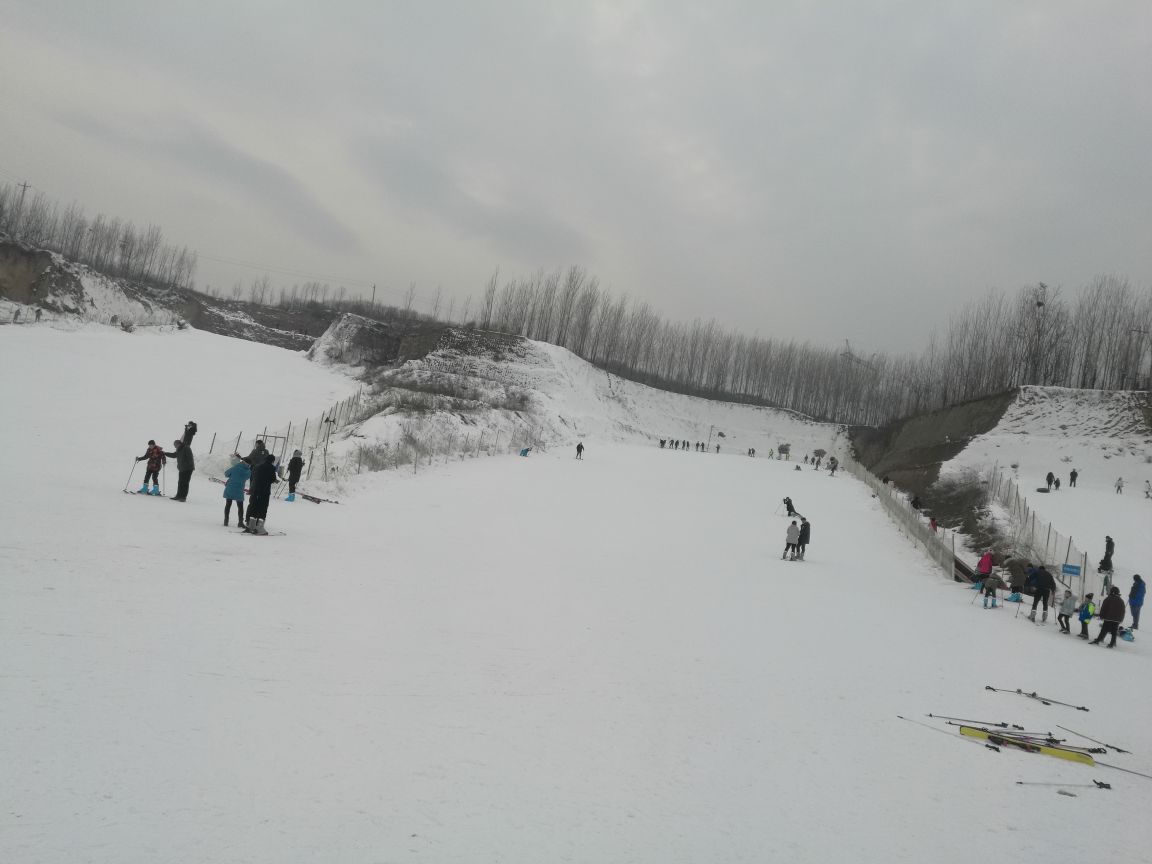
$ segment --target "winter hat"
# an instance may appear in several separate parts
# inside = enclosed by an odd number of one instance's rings
[[[155,446],[156,443],[155,440],[150,439],[148,442],[148,445],[151,446]]]
[[[298,450],[294,450],[293,456],[298,457],[302,455],[302,454],[301,450],[297,449]]]
[[[269,452],[265,457],[265,464],[273,464],[275,461],[275,456]]]
[[[1112,595],[1118,595],[1120,594],[1120,590],[1118,587],[1114,586],[1110,589],[1109,594]]]

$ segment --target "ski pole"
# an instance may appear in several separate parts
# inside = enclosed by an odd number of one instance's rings
[[[134,457],[131,470],[123,491],[127,492],[130,485],[132,477],[134,473],[137,462]]]
[[[1115,750],[1117,753],[1128,754],[1131,752],[1113,745],[1107,744],[1106,743],[1090,737],[1065,727],[1057,725],[1057,727],[1097,744],[1109,749]]]
[[[1102,781],[1093,780],[1091,784],[1086,784],[1076,783],[1072,784],[1051,782],[1042,782],[1016,781],[1016,785],[1055,786],[1075,788],[1095,788],[1107,790],[1111,790],[1111,785]]]

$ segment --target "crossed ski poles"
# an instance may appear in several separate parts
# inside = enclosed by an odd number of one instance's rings
[[[986,685],[985,690],[1001,693],[1012,693],[1036,700],[1045,705],[1060,705],[1066,707],[1071,707],[1077,710],[1088,712],[1090,709],[1084,706],[1078,706],[1057,700],[1039,696],[1036,692],[1026,692],[1018,688],[1013,690]]]

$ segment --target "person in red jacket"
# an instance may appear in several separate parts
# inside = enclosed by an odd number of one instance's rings
[[[1120,589],[1114,585],[1110,590],[1108,595],[1100,605],[1099,614],[1102,622],[1099,635],[1091,644],[1100,644],[1106,634],[1110,635],[1109,648],[1115,648],[1119,626],[1125,617],[1126,607],[1124,602],[1120,595]]]
[[[137,494],[144,494],[161,495],[158,481],[159,473],[166,461],[163,449],[153,440],[149,440],[147,449],[143,456],[137,457],[136,461],[147,461],[146,472],[142,487]],[[149,477],[152,481],[153,488],[150,494],[148,487]]]

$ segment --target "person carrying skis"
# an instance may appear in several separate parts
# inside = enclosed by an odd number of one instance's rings
[[[1055,478],[1053,472],[1049,471],[1046,476],[1047,490],[1051,491]]]
[[[578,442],[576,449],[576,457],[578,460],[582,460],[582,454],[584,450],[584,446],[582,442]]]
[[[1029,620],[1035,622],[1037,605],[1043,603],[1043,611],[1041,623],[1046,623],[1048,614],[1049,597],[1053,595],[1056,589],[1056,584],[1052,575],[1042,564],[1036,571],[1034,599],[1032,609],[1029,615]]]
[[[1106,634],[1110,636],[1110,641],[1107,647],[1111,648],[1115,647],[1119,627],[1125,616],[1126,608],[1118,587],[1113,586],[1110,590],[1108,595],[1102,603],[1100,609],[1100,616],[1102,620],[1100,632],[1092,644],[1100,644]]]
[[[251,475],[251,468],[234,454],[231,458],[232,464],[224,473],[226,480],[223,496],[226,501],[223,526],[228,527],[231,507],[234,501],[237,506],[237,524],[242,527],[245,523],[244,512],[244,498],[245,486]]]
[[[1068,634],[1070,633],[1070,617],[1075,610],[1076,604],[1074,595],[1070,589],[1066,589],[1061,604],[1057,619],[1061,632]]]
[[[811,527],[810,523],[805,517],[801,516],[801,521],[799,533],[797,541],[798,546],[797,553],[797,560],[803,561],[806,553],[806,547],[810,540],[810,533]]]
[[[1081,624],[1081,631],[1079,637],[1086,640],[1090,638],[1088,627],[1089,623],[1094,615],[1096,610],[1094,602],[1094,594],[1090,592],[1085,595],[1081,604],[1078,608],[1078,619]]]
[[[166,452],[162,455],[168,458],[175,458],[178,472],[178,485],[176,495],[170,500],[180,502],[186,502],[191,476],[195,469],[195,461],[190,447],[179,439],[174,441],[174,452]]]
[[[147,460],[146,471],[142,487],[136,494],[150,494],[158,496],[161,494],[159,486],[159,473],[166,462],[163,449],[153,440],[149,440],[145,455],[136,458],[137,462]],[[153,486],[151,493],[149,493],[148,486],[149,478],[151,478]]]
[[[247,520],[244,530],[248,533],[263,535],[267,534],[265,527],[272,486],[277,481],[275,465],[275,457],[270,453],[265,455],[263,463],[257,466],[252,472],[250,487],[250,500]]]
[[[799,539],[800,530],[795,520],[793,520],[788,528],[786,532],[786,547],[782,556],[782,560],[788,559],[791,554],[791,560],[796,560],[798,539]]]
[[[301,450],[296,449],[288,463],[288,473],[289,493],[285,500],[288,502],[294,502],[296,486],[298,484],[305,462],[302,458]]]
[[[1134,630],[1138,629],[1139,618],[1145,596],[1146,589],[1146,585],[1139,574],[1133,575],[1133,584],[1129,596],[1129,607],[1131,614],[1133,623],[1130,629]]]

